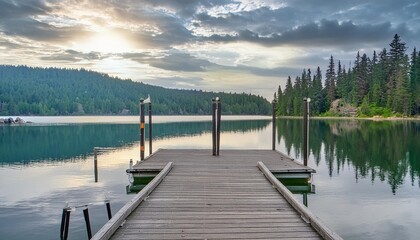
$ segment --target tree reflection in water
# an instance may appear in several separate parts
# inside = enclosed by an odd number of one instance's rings
[[[325,161],[329,168],[329,175],[332,176],[334,170],[339,174],[341,169],[347,164],[351,166],[355,169],[355,177],[357,181],[361,177],[370,177],[372,182],[376,179],[383,181],[387,181],[391,187],[392,193],[395,194],[398,188],[403,184],[406,177],[410,175],[412,186],[416,181],[420,188],[420,122],[416,121],[382,121],[360,120],[324,120],[312,119],[310,123],[310,128],[309,151],[314,157],[317,167],[320,163],[321,159],[321,152],[323,149],[325,156]],[[303,124],[301,119],[281,119],[277,122],[278,128],[278,141],[283,138],[288,155],[294,147],[297,159],[302,154],[303,142]]]

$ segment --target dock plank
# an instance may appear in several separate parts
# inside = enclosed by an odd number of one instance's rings
[[[188,149],[174,150],[163,149],[158,151],[148,159],[134,166],[136,172],[158,172],[171,162],[172,169],[149,196],[143,200],[140,204],[126,219],[124,224],[112,235],[111,239],[259,239],[322,239],[321,235],[308,223],[302,219],[301,215],[279,192],[257,167],[259,161],[263,161],[272,172],[283,173],[298,173],[311,174],[315,170],[302,165],[281,153],[273,151],[259,150],[222,150],[219,157],[211,156],[211,150],[192,150]]]

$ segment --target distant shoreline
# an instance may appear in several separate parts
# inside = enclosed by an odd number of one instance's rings
[[[418,117],[385,117],[387,118],[381,117],[365,117],[367,118],[361,117],[339,117],[337,116],[331,117],[313,116],[309,117],[312,119],[325,120],[363,120],[382,121],[420,121],[420,116]],[[304,117],[300,116],[277,116],[277,118],[290,119],[300,119]]]
[[[19,117],[26,122],[31,122],[30,125],[47,124],[117,124],[138,124],[139,120],[139,116],[133,115],[84,115],[80,116],[0,116],[0,118],[14,118]],[[153,123],[160,123],[183,122],[188,122],[211,121],[211,115],[153,115]],[[222,115],[222,120],[226,121],[245,120],[267,120],[271,119],[271,116],[265,115]],[[146,123],[149,121],[146,115]]]

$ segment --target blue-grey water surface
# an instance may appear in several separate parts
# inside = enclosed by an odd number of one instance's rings
[[[139,131],[136,117],[37,117],[29,119],[35,123],[25,126],[0,126],[0,239],[58,239],[59,235],[62,209],[67,202],[70,206],[92,203],[89,208],[94,233],[107,221],[105,206],[101,203],[106,199],[110,199],[113,214],[135,195],[127,193],[126,188],[129,183],[125,170],[128,166],[129,159],[139,160]],[[418,239],[420,216],[418,208],[420,204],[420,121],[408,121],[329,120],[312,120],[310,126],[310,152],[309,165],[317,170],[312,182],[316,187],[316,193],[308,196],[308,207],[327,224],[345,239]],[[211,128],[210,117],[157,117],[154,127],[154,149],[163,148],[211,148]],[[221,149],[271,149],[271,122],[267,119],[229,117],[222,122]],[[278,135],[276,148],[301,162],[302,137],[302,119],[279,119],[277,123]],[[69,239],[87,239],[82,211],[78,208],[71,216]],[[112,147],[116,149],[100,154],[98,158],[99,171],[98,182],[94,182],[93,147]]]

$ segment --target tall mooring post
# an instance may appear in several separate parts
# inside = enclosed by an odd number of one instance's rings
[[[152,154],[152,105],[150,97],[150,95],[145,99],[141,98],[140,101],[140,129],[140,160],[144,160],[145,150],[145,104],[149,104],[148,112],[149,118],[149,154]]]
[[[140,98],[140,126],[139,124],[140,130],[140,160],[144,160],[145,141],[145,129],[144,131],[145,123],[145,105],[143,97],[141,100]]]
[[[310,98],[304,98],[303,120],[303,132],[304,137],[303,139],[304,141],[303,146],[304,164],[306,167],[308,163],[308,159],[309,135],[309,104],[311,100]]]
[[[152,153],[152,138],[153,140],[152,133],[152,104],[150,101],[149,106],[149,155],[153,154]]]
[[[275,150],[276,148],[276,109],[277,101],[274,99],[272,102],[272,150]]]
[[[221,120],[221,102],[219,97],[217,97],[212,99],[212,140],[213,152],[213,156],[219,156],[220,148],[220,136],[221,128],[220,130]]]

